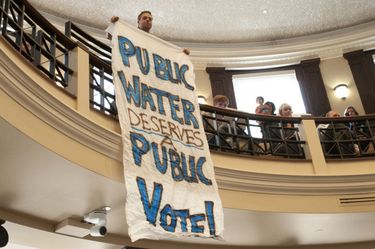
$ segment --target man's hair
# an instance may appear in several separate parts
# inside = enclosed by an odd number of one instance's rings
[[[335,114],[339,116],[341,115],[337,112],[333,110],[330,110],[330,111],[326,113],[325,117],[334,117]]]
[[[223,95],[216,95],[215,97],[214,95],[213,102],[215,106],[215,103],[220,102],[225,102],[228,106],[229,104],[229,98],[227,96]]]
[[[146,10],[142,11],[141,11],[138,16],[137,19],[139,22],[141,18],[141,16],[145,13],[147,13],[151,15],[152,17],[152,13],[150,11]]]

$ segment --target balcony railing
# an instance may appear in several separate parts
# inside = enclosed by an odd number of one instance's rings
[[[257,115],[218,108],[206,105],[201,105],[202,118],[208,142],[211,149],[222,151],[227,151],[241,154],[256,155],[263,156],[268,155],[279,156],[287,158],[305,159],[304,148],[305,141],[300,138],[299,131],[299,127],[301,123],[301,118],[285,118]]]
[[[321,151],[327,159],[342,159],[375,156],[375,115],[347,118],[286,118],[249,114],[230,109],[221,109],[206,105],[201,105],[202,120],[209,145],[211,150],[262,157],[280,158],[304,160],[310,159],[309,146],[306,133],[313,134],[320,139]],[[111,50],[109,46],[98,41],[71,22],[66,23],[65,36],[45,19],[25,0],[0,0],[0,13],[1,35],[27,60],[31,62],[60,87],[65,88],[69,87],[69,75],[74,72],[69,67],[69,53],[76,48],[78,43],[87,48],[89,69],[88,82],[79,82],[78,84],[89,84],[89,105],[94,109],[106,115],[113,117],[117,115],[111,65]],[[307,129],[303,123],[309,120],[316,124]]]
[[[76,44],[55,28],[25,0],[1,0],[0,4],[1,8],[0,13],[1,35],[30,62],[31,62],[60,87],[64,88],[68,87],[69,81],[69,75],[74,72],[69,67],[69,51],[76,47]]]
[[[323,151],[326,158],[345,158],[362,157],[375,156],[375,115],[367,115],[369,116],[364,116],[340,118],[317,118],[315,121],[317,125],[318,132],[322,146]]]
[[[89,50],[90,80],[90,105],[95,109],[107,115],[115,117],[117,114],[117,110],[115,102],[114,88],[113,81],[111,63],[111,48],[107,45],[97,40],[85,32],[76,25],[70,21],[65,23],[65,34],[73,40],[82,44]]]

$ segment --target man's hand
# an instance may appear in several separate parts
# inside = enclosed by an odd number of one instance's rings
[[[183,51],[186,55],[190,55],[190,50],[186,48],[184,48]]]
[[[119,17],[117,16],[112,16],[111,19],[111,23],[114,23],[118,21],[119,19]]]

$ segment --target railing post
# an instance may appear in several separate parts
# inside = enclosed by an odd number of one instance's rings
[[[7,32],[8,20],[8,15],[7,15],[9,11],[10,5],[10,0],[6,0],[1,4],[3,9],[1,20],[2,27],[1,31],[4,36],[5,36]],[[4,11],[4,15],[3,13]]]
[[[325,158],[323,152],[315,123],[314,119],[302,119],[300,130],[299,128],[301,138],[306,141],[304,152],[305,150],[306,159],[312,159],[313,169],[316,175],[324,175],[328,174],[328,171]]]
[[[89,77],[90,73],[89,68],[89,53],[87,49],[83,45],[78,43],[77,47],[70,51],[69,56],[69,66],[73,71],[73,73],[69,79],[68,87],[65,88],[71,93],[77,96],[76,105],[76,110],[84,116],[89,115],[89,94],[90,90],[89,85]]]
[[[3,17],[4,5],[5,1],[4,0],[0,0],[0,27],[3,27]],[[1,33],[3,31],[1,30],[0,30]]]
[[[43,32],[42,30],[38,30],[36,36],[36,43],[34,47],[34,59],[33,63],[35,66],[39,66],[41,62],[41,54],[42,38]]]
[[[69,21],[65,23],[65,35],[70,38],[71,38],[71,21]]]
[[[49,38],[51,39],[50,44],[50,46],[49,51],[52,57],[49,64],[49,71],[52,76],[53,74],[53,79],[55,82],[56,78],[56,43],[56,35],[54,34],[50,34]]]

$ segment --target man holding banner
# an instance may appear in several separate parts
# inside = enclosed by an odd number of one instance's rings
[[[149,33],[152,27],[152,23],[153,19],[151,12],[147,10],[141,11],[137,18],[138,28],[148,33]],[[109,39],[112,39],[112,30],[113,26],[109,26],[111,27],[106,30]],[[119,19],[119,17],[117,16],[113,16],[111,19],[111,23],[114,23],[118,21]],[[186,55],[189,55],[190,54],[190,50],[186,48],[184,48],[183,51]]]
[[[153,19],[152,15],[150,11],[145,10],[145,11],[140,12],[140,13],[137,18],[138,26],[138,28],[146,32],[148,32],[150,31],[152,27],[152,23]],[[118,21],[119,19],[119,17],[117,16],[113,16],[111,19],[111,23],[114,23]]]
[[[112,65],[119,119],[123,141],[123,159],[126,191],[126,216],[129,227],[129,235],[132,241],[144,238],[151,239],[160,239],[179,236],[196,236],[219,239],[223,238],[224,223],[223,212],[208,146],[203,127],[195,89],[193,66],[188,57],[176,46],[120,21],[115,21],[113,32]]]

